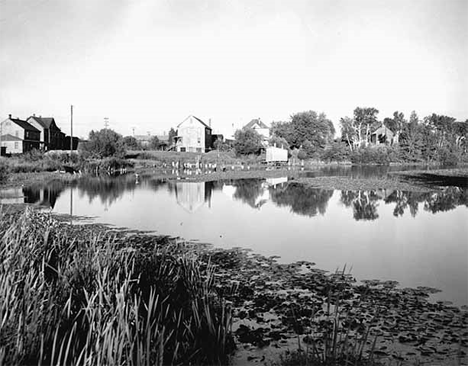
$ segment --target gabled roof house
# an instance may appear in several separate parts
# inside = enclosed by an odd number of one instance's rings
[[[177,126],[177,134],[175,137],[175,143],[176,151],[181,152],[202,152],[202,153],[210,151],[212,147],[212,128],[205,123],[200,119],[192,115],[190,115]]]
[[[261,135],[264,139],[268,139],[269,137],[269,127],[263,122],[262,122],[259,117],[258,119],[254,119],[252,120],[243,127],[246,128],[250,128],[254,130]]]
[[[39,149],[40,143],[40,131],[26,121],[16,118],[12,118],[11,113],[7,119],[0,123],[0,146],[4,149],[6,154],[14,154],[23,153],[35,149]]]
[[[65,135],[60,129],[57,125],[53,117],[46,117],[36,116],[34,115],[28,118],[27,122],[38,129],[41,134],[40,139],[41,145],[41,149],[46,150],[57,150],[66,148],[65,143]]]

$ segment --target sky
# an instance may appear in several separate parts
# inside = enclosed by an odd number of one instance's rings
[[[462,0],[238,0],[0,0],[0,121],[11,115],[24,119],[33,114],[54,117],[64,133],[70,133],[70,105],[74,106],[74,136],[87,137],[90,131],[104,128],[104,118],[108,117],[109,127],[124,135],[161,134],[176,126],[190,114],[212,124],[214,132],[228,134],[257,117],[268,124],[274,121],[288,121],[293,113],[310,110],[326,113],[338,130],[340,117],[351,116],[355,107],[374,107],[380,111],[379,118],[390,117],[396,109],[408,116],[414,109],[421,118],[433,113],[449,115],[463,121],[468,120],[468,0]]]

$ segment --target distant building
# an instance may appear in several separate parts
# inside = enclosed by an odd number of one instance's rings
[[[175,137],[175,143],[176,151],[181,152],[207,152],[212,149],[212,128],[195,116],[190,115],[182,122],[177,127],[177,134]]]
[[[65,135],[57,125],[53,117],[44,117],[38,116],[33,115],[27,119],[27,122],[39,130],[41,134],[40,137],[40,148],[45,151],[54,150],[60,150],[69,148],[69,143],[67,146],[65,139]]]
[[[258,119],[254,119],[244,126],[244,128],[250,128],[254,130],[261,135],[264,139],[268,139],[269,137],[269,127],[263,122],[262,122],[259,117]]]
[[[148,135],[134,135],[134,137],[141,146],[141,147],[145,148],[149,146],[150,141],[152,137],[150,134],[146,134]]]
[[[0,123],[0,134],[1,146],[6,154],[16,154],[23,153],[40,148],[40,131],[29,123],[23,120],[12,118],[11,113],[7,119]]]
[[[396,137],[394,133],[388,128],[384,125],[382,125],[382,126],[375,130],[371,135],[371,143],[376,145],[383,144],[393,144],[398,142]]]

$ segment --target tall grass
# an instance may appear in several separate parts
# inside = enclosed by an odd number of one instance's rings
[[[30,364],[39,365],[145,365],[180,364],[226,364],[233,345],[230,334],[231,314],[229,305],[218,297],[213,289],[214,277],[213,269],[210,265],[201,267],[199,262],[169,240],[151,240],[93,231],[84,227],[77,228],[58,221],[47,215],[28,210],[22,214],[1,217],[0,231],[0,365]]]

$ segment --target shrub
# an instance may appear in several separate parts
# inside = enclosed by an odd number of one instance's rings
[[[447,166],[455,166],[458,164],[459,158],[457,153],[445,147],[443,147],[438,149],[437,153],[438,157],[438,160],[442,165]]]
[[[345,161],[349,161],[351,153],[347,145],[341,142],[334,142],[333,144],[324,151],[322,155],[322,159],[329,162],[333,161],[340,162]]]
[[[8,168],[5,162],[1,160],[0,161],[0,183],[6,180],[6,179],[8,175]]]
[[[244,129],[236,131],[235,136],[234,148],[237,155],[259,154],[262,148],[262,137],[258,132],[253,129],[249,128],[244,128]]]
[[[398,162],[398,152],[395,147],[385,146],[371,146],[369,147],[361,148],[355,151],[351,155],[351,161],[356,164],[366,164],[387,165],[391,162]]]

